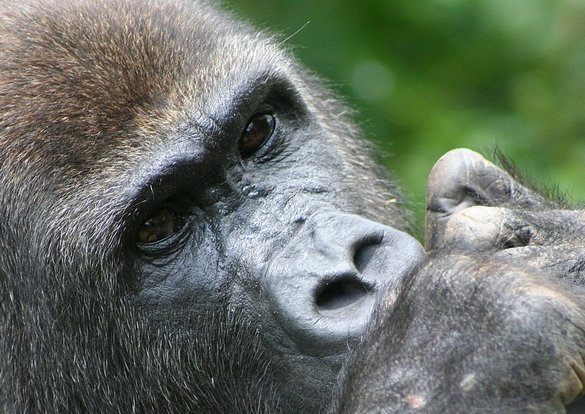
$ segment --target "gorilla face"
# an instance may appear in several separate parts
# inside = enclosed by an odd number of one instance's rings
[[[185,1],[60,1],[1,2],[0,7],[0,354],[8,356],[0,363],[1,409],[16,412],[73,412],[93,409],[100,412],[267,411],[318,410],[325,403],[349,345],[364,330],[375,298],[398,282],[422,257],[421,245],[401,231],[409,224],[400,195],[372,160],[355,127],[345,118],[348,111],[269,39],[225,17],[204,3]]]

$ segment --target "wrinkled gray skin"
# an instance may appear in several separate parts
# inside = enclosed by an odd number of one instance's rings
[[[454,150],[440,159],[430,174],[427,193],[427,242],[428,256],[418,270],[408,277],[404,284],[384,300],[371,332],[348,366],[332,412],[342,413],[565,413],[565,406],[584,395],[585,367],[585,211],[568,209],[537,194],[479,155],[468,150]],[[584,413],[585,405],[581,400],[569,405],[568,412]]]
[[[331,390],[350,347],[364,331],[379,293],[398,283],[422,257],[422,246],[404,232],[410,222],[400,193],[374,161],[343,106],[272,39],[231,18],[202,0],[0,0],[0,413],[317,413],[330,399]],[[152,227],[163,237],[141,238]],[[259,127],[267,118],[274,119],[274,128]]]

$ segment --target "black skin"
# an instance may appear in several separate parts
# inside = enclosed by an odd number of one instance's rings
[[[348,364],[332,412],[341,413],[585,413],[585,401],[580,399],[585,393],[585,212],[543,197],[479,155],[469,150],[454,150],[438,161],[430,174],[427,193],[427,220],[426,247],[429,253],[419,268],[406,278],[404,283],[383,301],[369,335]]]
[[[370,318],[374,301],[387,289],[393,289],[422,257],[422,247],[403,231],[410,225],[401,194],[374,161],[343,106],[272,40],[199,1],[163,0],[74,0],[0,1],[0,360],[0,412],[52,413],[319,412],[327,402],[341,365]]]

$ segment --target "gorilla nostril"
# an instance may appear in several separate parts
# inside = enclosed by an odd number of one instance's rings
[[[524,247],[530,245],[531,240],[534,236],[533,231],[529,226],[522,226],[514,230],[510,233],[502,237],[498,241],[501,246],[505,249],[515,248],[520,247]]]
[[[357,279],[348,277],[334,280],[325,284],[318,289],[315,296],[315,303],[319,312],[324,316],[336,314],[340,311],[358,303],[369,294],[372,287]]]
[[[357,269],[359,273],[363,273],[374,256],[375,253],[382,241],[382,237],[377,237],[375,236],[362,241],[357,247],[354,254],[353,260],[355,268]]]

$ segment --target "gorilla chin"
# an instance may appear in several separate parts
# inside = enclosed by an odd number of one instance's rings
[[[364,331],[376,299],[399,282],[422,259],[422,246],[406,233],[410,222],[400,192],[374,160],[369,147],[347,115],[348,109],[278,46],[278,42],[223,14],[205,2],[173,0],[27,0],[0,4],[0,355],[0,412],[135,412],[318,412],[325,406],[349,348]]]

